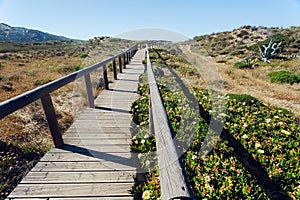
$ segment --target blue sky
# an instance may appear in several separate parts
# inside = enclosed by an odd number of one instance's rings
[[[0,0],[0,22],[6,23],[13,26],[20,26],[39,30],[76,39],[88,39],[97,36],[115,36],[121,33],[142,28],[156,28],[172,30],[191,38],[197,35],[201,35],[210,33],[230,30],[245,25],[253,25],[257,26],[261,25],[269,27],[281,27],[300,26],[300,0],[211,0]]]

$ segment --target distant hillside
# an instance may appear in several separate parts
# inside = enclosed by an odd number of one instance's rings
[[[231,31],[216,33],[194,37],[195,45],[204,48],[208,52],[210,56],[215,57],[223,57],[230,59],[230,57],[235,56],[241,58],[245,58],[258,57],[252,54],[259,54],[259,47],[260,45],[268,43],[269,39],[271,39],[275,42],[282,42],[282,54],[287,56],[297,54],[299,54],[300,50],[300,27],[282,28],[273,28],[249,26],[244,26],[237,29]]]
[[[0,41],[4,41],[21,42],[30,42],[28,43],[37,42],[43,42],[53,40],[65,40],[69,41],[73,39],[71,39],[61,36],[59,36],[43,32],[37,30],[29,29],[21,27],[12,27],[6,24],[2,23],[0,23]]]

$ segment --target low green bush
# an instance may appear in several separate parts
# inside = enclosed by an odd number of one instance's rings
[[[300,74],[295,74],[291,72],[282,70],[284,71],[278,71],[272,72],[267,75],[270,79],[272,83],[287,83],[291,84],[298,83],[300,82]]]
[[[85,58],[89,55],[85,53],[84,53],[80,55],[80,58]]]
[[[244,62],[238,62],[234,63],[234,68],[244,69],[245,68],[252,68],[252,64],[250,62],[246,62],[242,61]]]
[[[81,69],[81,66],[79,65],[75,65],[71,67],[73,72],[77,71]]]
[[[36,87],[37,86],[43,85],[52,81],[52,79],[48,78],[44,78],[46,79],[37,79],[33,81],[33,83]]]

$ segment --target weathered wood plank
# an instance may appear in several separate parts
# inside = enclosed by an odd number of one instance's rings
[[[64,153],[71,152],[75,152],[80,153],[88,151],[92,151],[110,153],[115,153],[130,152],[130,146],[127,144],[120,144],[112,146],[111,144],[95,145],[85,145],[81,147],[72,145],[70,144],[66,144],[64,148],[65,149],[57,148],[52,148],[49,152],[49,153],[66,152]]]
[[[84,184],[79,183],[75,184],[21,184],[11,193],[10,198],[26,197],[35,198],[40,198],[51,197],[49,198],[58,197],[82,197],[91,196],[95,197],[100,196],[98,197],[113,196],[130,196],[128,189],[132,187],[132,183],[104,183]]]
[[[122,138],[126,139],[130,138],[131,134],[127,133],[101,133],[103,132],[97,133],[88,133],[68,132],[63,136],[69,139],[74,139],[78,138],[89,139],[95,140],[102,139],[115,139]]]
[[[131,140],[126,138],[124,139],[119,138],[117,139],[109,139],[91,140],[87,140],[83,138],[79,138],[73,139],[65,138],[65,143],[68,144],[76,145],[80,146],[81,145],[86,146],[84,145],[94,146],[107,145],[107,144],[112,146],[121,144],[126,145],[126,144],[130,145]]]
[[[80,151],[79,153],[73,152],[69,152],[63,153],[65,152],[52,153],[48,153],[40,160],[43,161],[79,161],[93,161],[97,162],[101,161],[106,162],[104,161],[113,162],[117,162],[123,164],[127,164],[132,165],[131,162],[131,153],[118,152],[114,153],[115,152],[106,153],[89,150],[85,150],[87,151],[81,153]]]
[[[62,183],[71,183],[75,184],[80,183],[133,183],[134,181],[133,177],[136,173],[132,171],[124,171],[120,172],[120,171],[116,172],[112,171],[105,171],[103,172],[75,172],[77,173],[71,172],[29,172],[27,176],[22,180],[21,184],[29,184],[40,183],[38,184],[47,183],[59,184]]]
[[[43,172],[71,172],[75,173],[80,172],[88,172],[109,171],[134,171],[137,169],[133,166],[131,166],[119,163],[107,162],[92,162],[84,161],[78,162],[72,161],[66,162],[68,161],[64,161],[62,162],[40,162],[36,164],[36,166],[30,171]]]
[[[76,132],[83,132],[81,131],[88,132],[95,132],[100,133],[98,132],[113,133],[130,133],[130,128],[128,127],[103,127],[100,129],[84,128],[75,127],[71,127],[69,130],[69,131]]]

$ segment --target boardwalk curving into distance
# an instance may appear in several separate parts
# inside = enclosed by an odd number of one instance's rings
[[[139,76],[144,72],[144,66],[142,63],[145,57],[145,50],[139,50],[124,70],[123,68],[123,73],[118,75],[118,79],[109,85],[110,89],[102,92],[95,101],[95,108],[87,108],[82,112],[64,136],[64,141],[65,145],[61,148],[52,148],[41,160],[27,175],[8,197],[7,199],[45,199],[56,200],[85,199],[89,200],[100,199],[110,199],[119,200],[132,199],[129,191],[134,183],[133,177],[136,173],[136,169],[135,164],[131,158],[130,147],[130,139],[131,135],[130,130],[131,117],[130,110],[132,102],[138,98],[136,92],[139,80]]]

